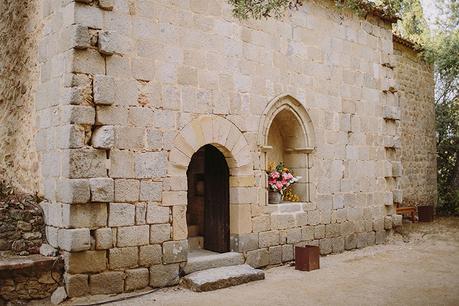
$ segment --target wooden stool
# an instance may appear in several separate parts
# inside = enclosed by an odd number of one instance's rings
[[[396,211],[397,214],[409,214],[411,217],[411,221],[414,223],[416,221],[415,217],[416,211],[416,207],[400,207],[399,204],[397,204]]]

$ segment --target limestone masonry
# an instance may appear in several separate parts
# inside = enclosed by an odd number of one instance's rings
[[[23,1],[6,1],[9,30],[2,29],[1,55],[8,60],[2,66],[0,149],[3,179],[27,192],[36,192],[43,197],[47,243],[64,255],[66,293],[71,297],[93,294],[107,294],[177,284],[191,252],[201,249],[215,250],[209,243],[219,229],[229,234],[225,251],[241,252],[244,262],[254,267],[264,267],[292,261],[295,245],[318,245],[323,255],[385,242],[387,232],[401,224],[402,218],[395,213],[395,205],[436,203],[436,174],[432,68],[420,60],[413,49],[393,40],[390,21],[370,14],[365,18],[335,8],[331,1],[306,1],[304,6],[282,20],[240,21],[232,17],[231,8],[225,0],[43,0],[38,7]],[[269,205],[266,169],[270,161],[283,162],[302,178],[294,189],[301,201]],[[218,187],[209,177],[221,175],[229,172]],[[212,209],[212,199],[223,199],[222,209]]]

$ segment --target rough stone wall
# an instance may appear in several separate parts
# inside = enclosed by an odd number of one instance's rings
[[[3,305],[14,304],[12,305],[25,304],[29,300],[43,299],[49,297],[58,286],[62,283],[63,265],[62,259],[57,257],[42,257],[38,255],[32,255],[27,257],[13,258],[6,261],[0,261],[0,303]]]
[[[28,195],[6,195],[2,194],[2,187],[0,184],[0,256],[13,254],[18,255],[23,255],[38,254],[44,238],[45,228],[43,212],[35,197]]]
[[[397,62],[396,73],[396,78],[400,86],[401,126],[401,159],[404,171],[401,183],[401,188],[403,192],[403,206],[437,205],[437,178],[436,155],[435,117],[434,96],[434,82],[432,66],[424,62],[416,51],[395,41],[394,45]]]
[[[91,294],[117,293],[150,286],[159,287],[177,283],[180,270],[187,261],[187,184],[186,169],[193,153],[205,144],[212,143],[224,153],[230,169],[230,216],[231,248],[244,254],[247,262],[257,267],[293,260],[293,245],[310,244],[320,245],[322,255],[383,242],[387,231],[401,222],[400,216],[394,215],[393,201],[401,201],[399,190],[401,171],[398,151],[400,147],[400,114],[391,59],[393,49],[390,25],[372,16],[365,20],[350,13],[340,14],[331,2],[309,3],[283,21],[274,20],[241,22],[232,18],[231,7],[223,0],[158,1],[103,0],[70,2],[44,1],[43,15],[46,30],[40,45],[41,82],[38,93],[37,108],[39,126],[37,145],[41,158],[48,243],[64,253],[66,273],[64,279],[69,297]],[[311,202],[273,206],[266,203],[266,179],[263,149],[257,141],[264,115],[269,103],[278,95],[292,101],[292,110],[301,109],[308,113],[314,127],[316,143],[308,159]]]
[[[34,96],[39,78],[38,63],[38,40],[41,32],[40,9],[40,1],[16,0],[7,0],[1,2],[0,17],[1,22],[0,31],[0,39],[2,43],[0,49],[1,62],[0,67],[0,179],[22,191],[29,193],[34,193],[38,192],[39,176],[39,164],[34,142],[35,122]]]

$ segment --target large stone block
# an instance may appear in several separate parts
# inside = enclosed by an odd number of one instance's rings
[[[271,214],[271,225],[272,229],[286,229],[290,228],[295,227],[295,219],[293,214],[289,213],[275,213]]]
[[[61,125],[74,124],[89,125],[93,125],[95,122],[96,113],[94,108],[90,106],[72,105],[65,105],[60,107],[59,112],[59,120]]]
[[[58,248],[58,228],[50,226],[46,226],[45,231],[47,242],[54,248]]]
[[[127,108],[122,106],[106,105],[96,105],[96,125],[120,125],[124,126],[128,124],[128,117]]]
[[[308,221],[310,225],[318,225],[320,223],[321,219],[320,211],[318,210],[312,210],[308,212]]]
[[[67,203],[86,203],[90,201],[90,196],[89,181],[86,179],[61,179],[57,181],[56,194],[56,200],[60,202]]]
[[[149,225],[140,225],[138,226],[122,227],[118,228],[117,233],[117,246],[121,247],[146,245],[149,244],[149,229],[150,231]]]
[[[301,240],[305,241],[309,241],[314,239],[314,227],[312,226],[305,226],[301,228]]]
[[[336,238],[332,238],[332,252],[335,253],[340,253],[344,251],[345,247],[345,241],[344,237],[334,237]]]
[[[110,203],[109,215],[108,219],[108,223],[110,227],[119,226],[127,226],[135,224],[135,207],[133,204],[125,203]]]
[[[101,228],[96,230],[95,231],[95,247],[98,251],[99,250],[109,249],[113,247],[113,237],[112,229],[110,228]]]
[[[63,32],[64,39],[68,41],[62,43],[69,43],[72,45],[68,47],[72,47],[76,49],[86,49],[90,47],[90,38],[89,31],[88,27],[76,24],[66,28]]]
[[[256,203],[257,199],[257,193],[256,193],[254,188],[242,187],[234,187],[230,188],[230,201],[231,203],[244,204],[252,204]]]
[[[95,75],[94,78],[93,85],[94,103],[98,105],[110,105],[114,103],[115,99],[115,83],[113,77],[104,75]]]
[[[154,244],[155,243],[162,243],[171,239],[171,228],[170,224],[155,224],[150,226],[150,243]]]
[[[373,220],[373,225],[372,230],[377,231],[383,231],[384,229],[384,219],[382,218],[378,219]]]
[[[168,223],[170,219],[170,208],[168,207],[159,206],[155,204],[148,204],[147,207],[147,213],[146,220],[148,224],[155,224]]]
[[[141,225],[146,224],[146,210],[147,204],[145,203],[136,203],[135,206],[135,221],[136,225]]]
[[[89,204],[62,204],[62,224],[61,226],[69,228],[86,228],[93,229],[107,226],[107,203],[91,203]]]
[[[162,261],[162,249],[161,245],[157,244],[155,245],[150,245],[142,246],[140,247],[139,260],[139,265],[149,267],[156,264],[160,264]]]
[[[306,212],[300,211],[302,212],[298,212],[294,213],[295,222],[296,226],[304,226],[309,224],[308,215],[308,213]]]
[[[262,248],[264,249],[259,249],[252,251],[248,251],[246,257],[246,263],[255,268],[262,267],[269,265],[270,259],[269,253],[267,248]]]
[[[394,227],[397,227],[402,225],[402,221],[403,217],[404,216],[395,214],[393,215],[392,216],[392,223]]]
[[[158,178],[166,176],[167,163],[167,159],[165,153],[161,152],[147,152],[145,153],[137,154],[135,157],[135,173],[137,177],[142,178]]]
[[[140,186],[140,200],[143,201],[161,201],[162,195],[162,189],[163,187],[161,182],[143,181],[145,180],[142,180]]]
[[[403,175],[402,164],[399,160],[398,162],[392,162],[392,176],[397,177],[401,177]]]
[[[264,231],[269,231],[271,228],[271,217],[268,215],[262,215],[252,218],[252,224],[253,232],[256,233]]]
[[[124,179],[116,179],[115,182],[115,201],[120,202],[135,202],[139,200],[140,188],[140,181],[138,180],[128,179],[130,180]]]
[[[384,244],[386,239],[386,231],[384,230],[380,231],[377,231],[375,234],[375,243],[378,244]]]
[[[389,230],[392,229],[392,217],[390,216],[385,216],[384,219],[384,228],[385,230]]]
[[[399,203],[400,205],[403,201],[403,191],[401,190],[394,190],[393,193],[393,199],[394,203]]]
[[[177,205],[172,207],[172,216],[173,224],[172,222],[173,232],[173,240],[178,240],[187,239],[188,235],[188,232],[186,218],[186,206],[179,206]]]
[[[127,247],[125,248],[113,248],[109,250],[109,264],[110,270],[118,270],[126,268],[132,268],[138,266],[138,247]]]
[[[248,234],[243,234],[239,235],[235,234],[231,235],[230,240],[230,247],[231,251],[242,252],[244,252],[257,249],[259,248],[259,244],[258,233],[246,233]]]
[[[124,279],[125,275],[124,272],[117,272],[112,271],[91,275],[90,276],[89,284],[90,286],[90,292],[92,295],[103,294],[114,294],[123,292],[124,288]]]
[[[279,231],[275,230],[277,231],[260,232],[259,235],[259,244],[260,248],[264,248],[266,247],[278,245],[280,241],[280,238]]]
[[[66,251],[73,252],[85,251],[90,249],[90,231],[86,227],[81,229],[59,229],[58,234],[58,242],[59,248]]]
[[[321,224],[319,225],[314,226],[314,239],[320,239],[325,238],[326,233],[325,226],[326,225]]]
[[[149,284],[149,280],[150,274],[149,269],[145,268],[137,268],[139,269],[135,269],[127,270],[125,271],[126,275],[125,284],[125,289],[126,291],[130,291],[138,289],[142,289],[148,286]]]
[[[164,265],[160,264],[161,265],[155,265],[150,267],[150,286],[155,288],[168,286],[172,286],[178,284],[179,280],[179,265],[177,264]]]
[[[287,243],[293,244],[301,241],[302,239],[302,229],[298,227],[299,228],[287,229]]]
[[[188,250],[188,241],[186,240],[181,240],[179,241],[172,241],[164,242],[163,245],[163,260],[166,264],[183,262],[187,260]]]
[[[104,271],[107,267],[106,258],[106,251],[85,251],[74,253],[64,252],[64,262],[66,271],[71,274],[92,273],[96,273]]]
[[[166,206],[181,205],[187,205],[187,192],[183,191],[164,191],[162,194],[162,205]]]
[[[89,293],[89,281],[88,283],[89,278],[88,275],[84,274],[71,274],[65,273],[64,275],[64,279],[65,287],[68,297],[72,298],[74,297],[78,297],[86,295]]]
[[[252,231],[252,227],[251,218],[252,216],[251,205],[247,204],[241,205],[230,205],[230,230],[231,234],[239,234],[239,235],[253,232]]]
[[[118,151],[120,150],[111,150],[110,155],[111,166],[110,169],[110,177],[117,178],[131,178],[135,177],[134,166],[134,156],[132,152],[124,150]]]
[[[282,263],[282,246],[280,245],[278,246],[268,247],[270,248],[268,250],[270,259],[268,264],[273,265]]]
[[[102,126],[95,129],[92,135],[92,145],[94,148],[105,149],[109,149],[113,147],[115,143],[115,131],[114,127],[109,125],[104,125],[106,126]]]
[[[347,250],[351,250],[356,248],[357,246],[357,239],[356,234],[351,234],[345,237],[345,249]]]
[[[331,253],[332,251],[332,244],[333,240],[329,238],[319,239],[320,254],[322,255],[326,255]]]
[[[56,135],[57,139],[57,144],[60,149],[77,149],[83,147],[85,144],[85,130],[84,126],[78,125],[66,125],[61,128],[61,132]],[[40,142],[40,145],[45,145],[44,140],[42,144],[40,139],[37,139],[37,142]]]
[[[106,154],[104,150],[92,149],[87,148],[83,149],[72,149],[67,151],[63,154],[62,167],[62,176],[70,178],[84,178],[105,177],[107,176],[106,161]]]
[[[331,238],[336,237],[341,235],[341,228],[340,224],[335,223],[333,224],[329,224],[325,225],[325,235],[327,238]]]
[[[367,233],[357,233],[356,239],[357,241],[357,248],[363,248],[367,246],[368,244],[368,240]]]
[[[89,181],[91,193],[91,198],[92,202],[112,202],[114,199],[114,183],[113,179],[109,178],[93,178],[89,180]]]
[[[139,127],[127,126],[115,126],[115,147],[121,149],[143,149],[145,145],[145,132],[144,128]],[[146,153],[137,153],[136,157],[140,155]],[[137,173],[137,177],[141,177],[138,175]],[[149,177],[146,174],[145,177]]]
[[[163,181],[163,190],[168,191],[180,191],[187,190],[188,186],[187,176],[168,176],[170,177],[166,177]]]
[[[292,261],[294,257],[294,246],[289,244],[285,244],[287,245],[282,245],[282,262],[285,262]]]

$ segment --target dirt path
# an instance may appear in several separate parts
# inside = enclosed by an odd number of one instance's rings
[[[115,303],[112,305],[284,305],[459,305],[459,218],[453,219],[439,219],[432,224],[417,224],[405,227],[404,237],[395,234],[386,245],[370,247],[364,249],[321,258],[321,269],[311,272],[299,272],[288,266],[274,268],[266,271],[266,280],[206,293],[195,293],[179,288],[170,288],[145,296]]]

